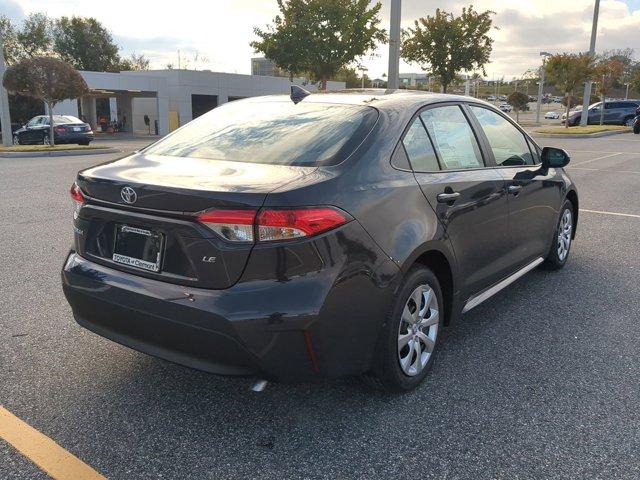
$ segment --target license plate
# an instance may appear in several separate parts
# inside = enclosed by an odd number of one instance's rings
[[[73,127],[73,131],[78,132],[82,131],[82,128],[80,127]]]
[[[164,241],[164,237],[161,233],[139,227],[121,224],[116,225],[114,248],[112,259],[115,262],[129,266],[149,271],[158,272],[160,271]]]

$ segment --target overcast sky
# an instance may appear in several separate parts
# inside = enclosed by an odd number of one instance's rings
[[[250,74],[250,58],[254,55],[248,43],[254,38],[253,27],[267,25],[277,13],[277,0],[183,0],[179,1],[115,0],[104,2],[85,0],[0,0],[0,12],[18,21],[29,13],[44,11],[50,16],[75,15],[96,17],[111,30],[124,55],[134,52],[145,54],[151,61],[152,68],[162,68],[169,62],[177,64],[179,49],[191,68]],[[588,49],[594,0],[476,0],[473,4],[477,10],[491,9],[496,12],[494,24],[500,28],[491,32],[495,40],[491,62],[486,68],[488,76],[505,77],[521,76],[528,68],[539,65],[539,52],[583,51]],[[631,47],[640,55],[640,0],[602,0],[597,50]],[[459,14],[463,5],[471,3],[452,0],[402,0],[402,27],[411,26],[414,19],[434,13],[436,6]],[[381,46],[373,56],[363,59],[371,77],[380,77],[387,69],[387,46]],[[390,0],[382,0],[383,25],[388,29]],[[402,63],[401,72],[419,72],[421,67]]]

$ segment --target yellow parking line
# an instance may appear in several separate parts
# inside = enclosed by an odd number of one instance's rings
[[[636,218],[640,218],[640,215],[623,213],[613,212],[604,211],[600,211],[584,209],[581,209],[578,211],[583,212],[606,215],[618,216]]]
[[[85,463],[61,447],[48,437],[27,424],[0,405],[0,437],[29,459],[50,476],[57,480],[104,480],[105,478]]]

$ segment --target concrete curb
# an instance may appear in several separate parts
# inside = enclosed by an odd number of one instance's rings
[[[602,132],[590,134],[538,134],[534,132],[531,132],[532,136],[539,138],[553,138],[555,139],[560,138],[564,139],[577,138],[597,138],[623,134],[634,133],[631,129],[630,131],[616,131]]]
[[[63,150],[47,152],[38,151],[30,152],[0,152],[0,158],[15,158],[38,157],[51,157],[70,156],[93,155],[112,153],[118,153],[122,151],[111,147],[106,148],[100,148],[84,150]]]

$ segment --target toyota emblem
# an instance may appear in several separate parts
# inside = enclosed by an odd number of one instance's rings
[[[136,202],[137,198],[137,195],[134,189],[128,186],[121,188],[121,197],[124,202],[128,204],[132,204]]]

